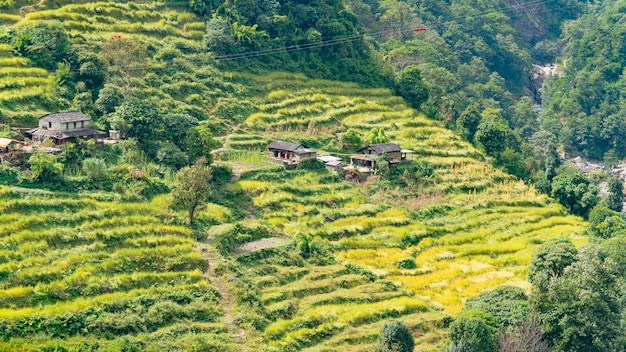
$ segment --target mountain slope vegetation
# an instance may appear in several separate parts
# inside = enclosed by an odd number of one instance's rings
[[[174,350],[361,351],[373,348],[383,325],[396,318],[411,330],[418,350],[438,350],[461,343],[447,333],[455,318],[476,318],[463,307],[467,299],[505,284],[524,295],[539,288],[545,303],[562,304],[554,290],[582,277],[583,259],[551,286],[541,282],[541,269],[528,265],[539,248],[566,247],[567,265],[576,262],[576,247],[598,232],[618,249],[625,222],[617,213],[595,209],[597,189],[582,174],[559,177],[557,144],[568,140],[562,115],[558,88],[580,73],[574,70],[554,79],[545,96],[550,105],[540,121],[529,97],[527,73],[533,62],[552,62],[559,55],[559,25],[593,9],[606,17],[581,17],[595,28],[588,34],[566,25],[565,38],[577,38],[565,47],[565,63],[592,68],[603,66],[574,56],[619,21],[620,5],[605,7],[574,1],[514,2],[461,0],[414,3],[392,0],[342,1],[206,0],[144,2],[0,0],[0,121],[12,127],[32,127],[43,113],[77,109],[91,116],[93,128],[119,130],[125,140],[112,146],[85,142],[63,145],[59,156],[38,153],[8,153],[0,167],[0,251],[0,350]],[[392,169],[381,159],[380,168],[368,179],[354,171],[341,178],[313,160],[293,169],[271,164],[265,148],[273,140],[294,141],[346,160],[365,144],[390,142],[412,151],[412,161]],[[211,164],[211,194],[193,219],[171,204],[171,190],[179,186],[174,173],[205,162]],[[570,343],[554,325],[548,333],[560,347]],[[620,82],[619,61],[603,72]],[[595,267],[615,286],[609,264]],[[604,53],[617,51],[620,34],[614,31],[615,44],[606,44]],[[592,231],[582,218],[567,212],[565,207],[592,220]],[[614,308],[609,317],[619,323],[619,312]],[[596,253],[581,251],[580,258],[591,258]],[[3,126],[2,136],[16,135]]]
[[[484,162],[481,153],[439,124],[410,109],[385,89],[365,89],[349,83],[315,80],[291,74],[271,74],[250,77],[264,94],[259,103],[260,112],[251,115],[229,140],[230,151],[223,151],[217,158],[234,158],[239,163],[255,159],[241,156],[260,153],[257,148],[269,139],[285,139],[317,144],[322,149],[342,155],[351,149],[342,150],[342,132],[351,128],[364,136],[371,128],[383,128],[390,140],[415,151],[416,163],[433,167],[428,177],[403,173],[405,187],[399,187],[384,176],[375,176],[359,186],[341,181],[324,171],[263,171],[244,173],[241,180],[229,186],[228,191],[249,198],[259,213],[261,222],[273,229],[265,234],[277,233],[295,239],[294,249],[268,249],[246,254],[235,254],[236,266],[260,293],[251,300],[257,308],[251,312],[247,303],[241,305],[254,327],[269,345],[281,350],[319,350],[358,351],[374,344],[382,324],[390,317],[402,319],[416,335],[416,345],[426,350],[442,343],[447,317],[459,313],[465,299],[485,290],[504,284],[526,287],[527,263],[537,245],[554,236],[571,236],[578,243],[586,241],[578,235],[585,226],[581,219],[566,214],[563,209],[532,188]],[[224,229],[217,236],[230,236],[232,230]]]
[[[569,150],[581,153],[589,158],[602,159],[606,154],[610,159],[623,158],[626,154],[626,147],[623,130],[625,121],[621,99],[624,95],[624,42],[623,38],[624,22],[623,16],[626,4],[622,1],[615,1],[602,6],[565,27],[564,42],[566,43],[560,63],[561,73],[548,82],[546,92],[544,121],[545,129],[556,135]]]

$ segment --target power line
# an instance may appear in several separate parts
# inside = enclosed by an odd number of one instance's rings
[[[413,28],[392,27],[392,28],[374,32],[356,33],[351,35],[336,37],[329,37],[323,38],[319,41],[265,49],[256,50],[230,54],[213,56],[213,60],[220,61],[256,58],[270,55],[288,53],[319,48],[347,43],[363,39],[363,36],[378,37],[383,37],[389,35],[413,32]],[[506,8],[500,8],[477,14],[440,18],[437,22],[433,23],[433,28],[442,28],[447,24],[453,22],[463,22],[469,18],[477,18],[486,17],[494,14],[512,12],[516,10],[527,8],[535,5],[552,3],[559,0],[534,0],[523,4]],[[126,70],[129,71],[137,71],[153,67],[152,65],[134,65],[134,67]],[[80,72],[80,68],[70,68],[70,72]],[[100,73],[109,72],[106,70],[93,70],[90,72],[96,72]],[[292,39],[292,41],[307,40],[303,37]]]
[[[329,40],[324,40],[317,42],[300,45],[294,45],[286,47],[268,49],[232,54],[223,55],[214,57],[215,60],[230,60],[244,58],[252,58],[270,55],[277,53],[296,51],[335,45],[358,40],[365,35],[373,37],[382,37],[386,35],[406,33],[413,32],[413,28],[403,28],[398,27],[376,32],[370,32],[341,37],[335,37]],[[448,23],[463,21],[469,18],[478,18],[504,12],[511,12],[521,8],[525,8],[539,4],[548,4],[559,0],[535,0],[530,2],[524,3],[524,5],[512,6],[508,8],[503,8],[475,15],[467,15],[440,19],[438,27],[443,26]],[[305,40],[302,36],[299,40]]]

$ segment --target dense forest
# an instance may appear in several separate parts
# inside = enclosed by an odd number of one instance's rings
[[[268,0],[66,1],[0,0],[0,141],[0,216],[0,349],[15,351],[177,350],[220,351],[622,351],[626,345],[624,288],[626,223],[622,181],[608,172],[626,156],[626,118],[623,111],[626,34],[623,17],[626,1],[591,2],[572,0],[515,1],[429,0],[417,3],[403,0]],[[265,148],[274,140],[292,141],[348,162],[364,145],[396,143],[411,154],[409,162],[395,166],[382,154],[369,178],[356,168],[338,174],[327,171],[322,161],[310,160],[288,168],[273,163]],[[58,145],[25,137],[43,115],[63,111],[82,111],[96,130],[118,131],[122,140],[82,139]],[[585,175],[565,161],[578,156],[602,161],[604,170]],[[547,67],[552,75],[537,77]]]

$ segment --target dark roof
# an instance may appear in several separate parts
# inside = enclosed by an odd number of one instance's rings
[[[384,152],[399,152],[402,150],[401,149],[397,144],[393,143],[385,143],[383,144],[372,144],[358,150],[356,151],[360,153],[361,153],[365,151],[370,150],[380,154]]]
[[[68,131],[64,131],[65,134],[72,136],[76,136],[80,137],[98,135],[106,135],[106,133],[101,131],[95,130],[96,129],[84,128],[86,129],[81,129]]]
[[[267,148],[269,149],[273,149],[289,151],[294,151],[300,147],[304,147],[303,146],[302,144],[283,141],[278,140],[269,144]]]
[[[75,137],[81,137],[97,135],[103,135],[107,133],[89,128],[62,132],[57,130],[51,130],[39,128],[32,130],[26,132],[32,135],[39,135],[48,136],[57,139],[65,139]]]
[[[72,112],[62,112],[49,114],[44,116],[39,119],[41,120],[65,123],[65,122],[86,121],[91,119],[81,112],[74,111]]]
[[[52,130],[40,128],[39,128],[32,130],[28,131],[29,134],[34,135],[38,135],[47,136],[59,139],[62,139],[71,137],[58,130]]]
[[[305,149],[299,149],[294,151],[296,155],[297,154],[303,154],[316,153],[316,151],[312,149],[308,148],[303,148]]]

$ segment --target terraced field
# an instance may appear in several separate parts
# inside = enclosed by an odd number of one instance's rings
[[[230,351],[236,350],[222,318],[224,313],[219,305],[219,292],[206,280],[207,261],[194,249],[191,231],[185,227],[169,225],[163,222],[169,216],[163,199],[159,198],[150,203],[110,203],[52,193],[10,189],[0,187],[0,297],[0,349],[27,351],[56,350],[181,350],[185,349]]]
[[[0,106],[4,107],[3,114],[6,118],[13,119],[19,119],[24,116],[38,115],[43,112],[45,108],[44,104],[50,104],[53,100],[51,87],[52,87],[53,78],[46,70],[34,67],[28,59],[19,56],[15,54],[10,46],[6,44],[0,44]]]
[[[15,1],[0,10],[0,27],[19,29],[29,24],[45,22],[60,22],[74,45],[82,45],[95,49],[107,41],[116,38],[133,39],[151,49],[147,59],[135,66],[145,71],[133,86],[141,94],[158,99],[163,108],[185,112],[201,120],[224,118],[223,114],[214,110],[221,100],[234,93],[241,97],[243,87],[228,81],[213,65],[201,40],[205,31],[205,22],[189,11],[188,1],[146,2],[72,1]],[[32,126],[37,118],[49,112],[69,109],[73,101],[63,101],[55,89],[54,72],[32,67],[31,62],[11,51],[9,45],[0,44],[0,114],[12,124]],[[69,68],[77,71],[78,66]],[[215,125],[226,124],[217,121]]]
[[[390,141],[417,152],[414,158],[426,160],[435,168],[430,180],[411,192],[400,189],[378,192],[367,186],[340,181],[325,171],[258,172],[243,176],[232,188],[241,188],[261,214],[262,220],[283,234],[297,238],[306,236],[331,252],[335,262],[319,263],[314,256],[306,264],[287,260],[288,252],[267,250],[252,257],[239,256],[261,292],[260,299],[270,323],[260,332],[267,344],[281,350],[356,351],[373,346],[383,322],[393,317],[405,321],[415,334],[418,350],[433,350],[442,343],[448,318],[458,313],[465,299],[482,291],[504,284],[529,288],[526,278],[528,263],[535,247],[551,237],[564,235],[581,244],[585,239],[577,235],[586,225],[580,218],[568,215],[562,208],[528,186],[486,163],[481,153],[452,133],[408,108],[384,89],[364,89],[352,84],[309,80],[297,75],[272,74],[252,78],[267,94],[259,104],[259,111],[248,118],[231,140],[230,148],[244,150],[242,140],[257,149],[257,141],[272,139],[311,141],[331,150],[341,134],[349,127],[365,133],[372,128],[383,128]]]
[[[25,2],[22,7],[15,6],[12,14],[4,15],[6,23],[19,26],[32,21],[61,21],[69,33],[95,39],[109,38],[115,35],[139,35],[157,38],[164,38],[168,36],[173,36],[180,39],[201,40],[205,27],[205,23],[186,10],[186,2],[178,2],[174,1],[162,2],[151,1],[145,2],[129,2],[63,1],[47,2]],[[18,13],[21,17],[14,18]]]

